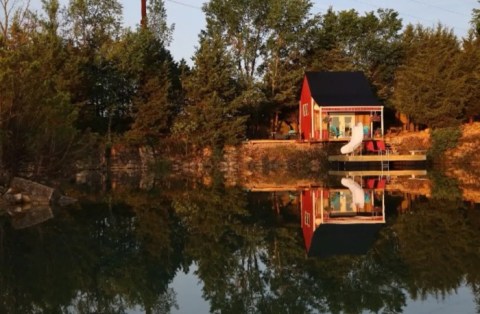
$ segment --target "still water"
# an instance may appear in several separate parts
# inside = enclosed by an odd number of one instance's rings
[[[79,199],[79,204],[66,208],[36,208],[24,209],[13,215],[5,213],[1,216],[0,249],[0,313],[354,313],[478,313],[480,309],[480,207],[475,199],[465,199],[455,179],[437,173],[433,175],[376,176],[372,177],[350,176],[331,177],[321,183],[296,185],[261,184],[239,187],[226,187],[217,179],[205,185],[194,182],[166,182],[161,180],[148,185],[118,181],[108,185],[74,184],[65,186],[65,192]]]

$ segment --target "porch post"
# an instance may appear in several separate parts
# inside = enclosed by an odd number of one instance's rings
[[[385,107],[381,106],[381,133],[383,139],[384,136],[384,108]]]
[[[383,188],[382,199],[382,215],[383,219],[381,220],[385,221],[385,191]]]
[[[313,100],[313,96],[310,103],[310,115],[311,119],[310,120],[312,123],[310,131],[310,140],[312,140],[314,138],[315,134],[315,123],[314,118],[315,118],[313,114],[314,110],[313,109],[313,105],[314,101]]]
[[[369,127],[370,137],[372,140],[374,136],[373,123],[373,113],[374,112],[370,111],[370,123]]]
[[[310,189],[312,200],[312,211],[313,217],[310,218],[310,222],[312,227],[313,227],[312,230],[315,230],[315,225],[313,224],[315,219],[316,213],[316,205],[317,199],[316,201],[315,193],[313,189]]]
[[[323,138],[323,126],[322,111],[322,107],[320,107],[320,139],[322,142]]]
[[[323,192],[323,189],[324,188],[320,189],[321,193],[321,207],[320,212],[321,210],[321,216],[320,220],[323,225],[324,220],[323,222],[323,218],[324,204]],[[315,218],[314,220],[316,220]]]

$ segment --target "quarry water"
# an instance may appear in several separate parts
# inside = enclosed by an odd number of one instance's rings
[[[480,202],[466,194],[454,179],[439,174],[422,176],[332,177],[322,184],[296,186],[269,182],[246,186],[226,187],[222,180],[213,180],[204,185],[194,180],[177,182],[164,180],[144,182],[125,179],[67,184],[64,193],[79,199],[76,205],[60,208],[21,208],[14,214],[2,214],[1,219],[0,246],[0,313],[478,313],[480,309]]]

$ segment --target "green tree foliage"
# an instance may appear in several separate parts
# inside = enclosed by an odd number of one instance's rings
[[[403,260],[405,267],[409,270],[401,277],[412,299],[422,299],[429,294],[444,295],[456,290],[464,280],[467,273],[468,283],[474,286],[478,285],[478,277],[475,269],[479,267],[475,261],[480,253],[471,251],[470,248],[478,245],[480,238],[477,226],[465,216],[466,210],[457,200],[442,199],[420,200],[414,203],[410,214],[400,216],[391,229],[396,235],[398,257]]]
[[[471,18],[472,30],[473,34],[477,37],[480,37],[480,9],[473,9],[472,12],[472,20]],[[480,4],[480,1],[476,1],[479,2]]]
[[[11,28],[14,24],[20,25],[24,25],[32,16],[29,7],[30,1],[24,0],[0,0],[0,47],[7,42],[10,36],[10,32]],[[41,1],[44,3],[44,0]]]
[[[200,46],[195,55],[195,66],[185,85],[187,96],[187,108],[180,114],[175,127],[176,133],[187,139],[192,143],[201,147],[209,146],[220,150],[227,144],[235,144],[244,137],[246,118],[241,114],[242,102],[238,97],[239,93],[238,83],[235,79],[234,66],[222,38],[215,33],[211,34],[203,32],[200,39]]]
[[[122,124],[128,118],[131,90],[124,73],[120,71],[116,63],[109,57],[114,43],[121,36],[121,23],[122,5],[116,0],[74,0],[69,3],[66,19],[68,23],[67,35],[71,44],[71,54],[75,61],[74,71],[76,80],[72,86],[72,100],[79,108],[80,118],[77,125],[83,129],[90,129],[107,135],[107,139],[111,139],[112,128],[118,127],[122,131]]]
[[[389,9],[380,9],[376,12],[369,12],[362,16],[354,10],[335,12],[330,8],[324,15],[320,16],[320,23],[312,32],[312,42],[307,55],[307,68],[318,70],[350,71],[352,70],[363,71],[376,88],[379,96],[384,99],[388,100],[391,94],[391,89],[395,72],[402,58],[401,41],[401,32],[402,24],[397,12]]]
[[[250,116],[249,124],[253,126],[250,128],[254,130],[265,121],[260,117],[264,112],[263,108],[265,97],[258,80],[260,75],[259,71],[261,63],[261,58],[265,50],[265,44],[269,31],[268,24],[267,26],[270,4],[271,1],[215,0],[207,3],[202,7],[206,17],[206,36],[218,36],[222,41],[225,50],[229,52],[234,68],[233,74],[240,88],[239,90],[244,107]]]
[[[304,68],[305,43],[310,40],[308,31],[311,25],[309,17],[309,13],[312,6],[310,0],[291,0],[289,1],[270,1],[267,18],[268,34],[264,43],[265,50],[262,52],[263,62],[260,69],[263,74],[264,87],[263,87],[266,98],[268,114],[274,113],[272,131],[278,130],[280,120],[286,121],[291,124],[298,122],[297,109],[300,86],[304,73]]]
[[[131,86],[136,86],[132,98],[132,112],[133,122],[127,135],[131,139],[140,144],[158,144],[160,139],[166,137],[170,132],[172,122],[182,106],[183,98],[179,77],[179,70],[170,53],[165,47],[163,42],[149,29],[141,29],[136,32],[127,34],[116,50],[116,57],[123,72],[128,73],[128,77],[131,78]]]
[[[78,45],[82,47],[89,47],[93,49],[99,49],[105,41],[110,42],[113,38],[118,38],[121,25],[122,5],[116,0],[73,0],[69,2],[67,18],[69,25],[71,39]]]
[[[419,26],[409,26],[405,32],[404,41],[406,52],[405,63],[398,69],[395,85],[395,90],[392,101],[396,110],[407,115],[417,124],[422,124],[434,128],[453,126],[459,124],[463,116],[463,112],[467,98],[465,87],[466,75],[459,68],[460,47],[457,39],[453,32],[440,25],[434,29],[426,28]]]
[[[467,37],[463,39],[462,52],[460,56],[460,71],[466,76],[465,87],[467,98],[465,105],[465,118],[468,118],[472,122],[475,117],[480,113],[480,91],[478,87],[480,83],[480,9],[474,9],[472,15],[472,28]]]
[[[309,20],[310,10],[312,3],[308,0],[297,0],[281,1],[277,0],[261,1],[246,1],[231,0],[227,1],[211,1],[203,7],[206,17],[208,33],[217,32],[223,39],[227,49],[232,54],[232,60],[235,65],[237,80],[241,89],[241,96],[244,107],[249,116],[249,137],[265,136],[280,126],[280,120],[284,120],[291,124],[297,121],[295,111],[300,84],[304,70],[303,56],[305,48],[303,44],[308,42],[307,32],[313,23]]]
[[[23,164],[30,163],[36,172],[59,170],[64,163],[78,156],[75,152],[81,151],[82,143],[80,134],[74,127],[74,122],[77,117],[76,109],[70,105],[69,82],[68,63],[69,56],[61,40],[57,35],[58,15],[58,1],[43,1],[48,14],[48,19],[40,23],[36,19],[32,19],[28,25],[35,25],[39,28],[28,28],[17,23],[10,31],[9,42],[5,48],[0,50],[0,95],[0,113],[2,137],[2,161],[6,167],[14,172]]]
[[[167,46],[171,42],[174,29],[174,24],[167,26],[167,17],[165,8],[163,0],[149,0],[147,7],[147,27],[157,40],[161,42]]]
[[[80,205],[84,210],[65,210],[55,214],[55,218],[43,224],[19,231],[13,229],[10,221],[2,220],[0,227],[5,236],[2,240],[2,252],[0,284],[2,291],[0,311],[4,313],[29,313],[40,312],[61,313],[71,311],[79,313],[125,313],[137,307],[148,313],[169,313],[176,305],[176,293],[169,285],[177,272],[183,267],[183,251],[185,231],[178,218],[172,211],[167,199],[156,194],[143,193],[131,193],[123,197],[119,195],[103,195],[94,201],[86,201]]]
[[[432,144],[428,152],[429,159],[435,162],[441,161],[443,158],[445,153],[448,149],[452,149],[456,147],[458,143],[461,136],[461,129],[457,126],[455,127],[438,128],[431,131],[431,140]]]
[[[464,84],[466,96],[464,117],[472,121],[480,112],[480,91],[478,87],[480,83],[480,37],[473,38],[470,36],[463,40],[463,50],[460,56],[459,67],[460,67],[459,71],[466,76]]]
[[[204,4],[203,11],[205,12],[207,25],[207,33],[219,35],[223,40],[224,45],[232,50],[233,61],[237,68],[238,72],[238,78],[242,84],[248,87],[253,85],[260,61],[261,54],[264,48],[264,43],[268,32],[267,21],[269,6],[269,1],[256,1],[230,0],[226,1],[220,0],[214,0]]]

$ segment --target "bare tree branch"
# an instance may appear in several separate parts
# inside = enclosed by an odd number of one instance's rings
[[[0,0],[0,33],[4,39],[8,38],[8,32],[12,18],[17,13],[20,19],[19,22],[22,23],[26,17],[29,10],[30,4],[30,0]]]

